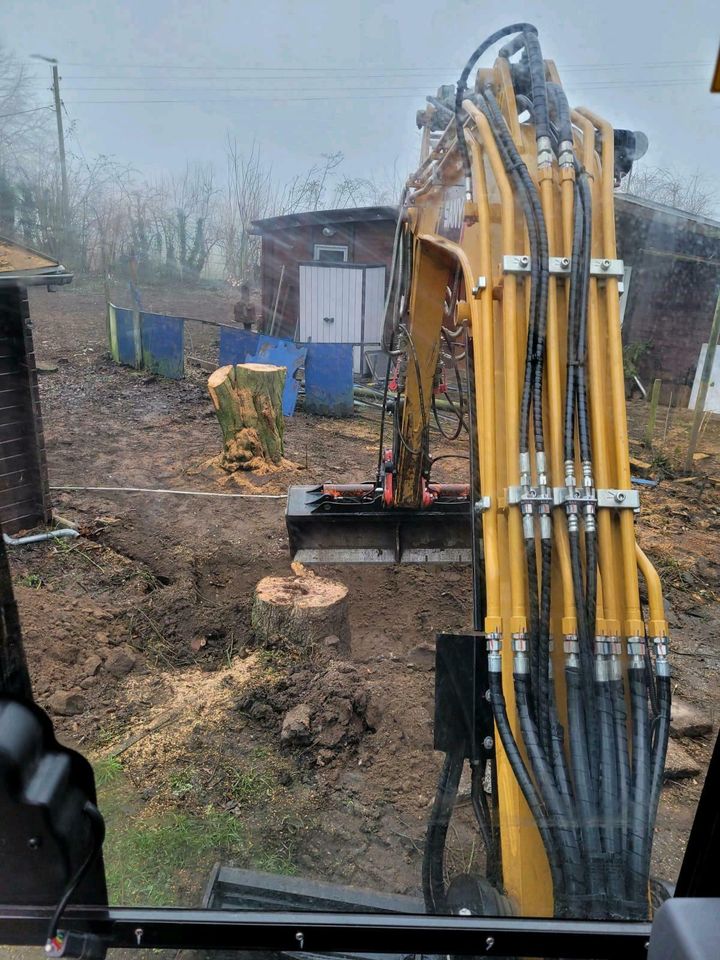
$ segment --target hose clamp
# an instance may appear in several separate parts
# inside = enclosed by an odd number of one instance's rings
[[[571,634],[563,636],[563,647],[565,654],[579,654],[579,644],[577,635]]]
[[[644,655],[645,649],[645,637],[639,636],[630,636],[626,638],[627,650],[628,655],[633,656],[640,656]]]
[[[611,651],[611,645],[610,638],[603,635],[599,635],[595,637],[594,645],[595,657],[605,657],[610,655]]]

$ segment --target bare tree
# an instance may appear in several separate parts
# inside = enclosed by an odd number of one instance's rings
[[[720,199],[720,190],[704,175],[698,171],[684,176],[677,171],[670,168],[640,168],[636,165],[623,183],[622,192],[677,208],[691,214],[712,216],[717,212]]]
[[[13,177],[21,170],[29,157],[36,157],[41,152],[47,156],[47,150],[52,151],[51,131],[54,109],[48,93],[43,104],[37,101],[32,88],[32,77],[24,66],[10,53],[0,45],[0,167],[8,176]]]
[[[221,245],[223,250],[226,275],[233,283],[251,279],[253,271],[259,262],[260,250],[260,240],[251,231],[253,220],[270,216],[278,212],[278,203],[270,169],[262,161],[258,145],[253,142],[248,153],[244,154],[240,151],[237,140],[228,136],[226,143],[226,190],[220,218]]]

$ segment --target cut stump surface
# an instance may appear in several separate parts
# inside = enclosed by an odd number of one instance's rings
[[[350,632],[348,616],[348,588],[340,582],[316,576],[308,571],[292,577],[266,577],[259,582],[256,588],[251,620],[256,637],[263,646],[305,652],[308,656],[322,659],[324,655],[347,656],[350,652]]]

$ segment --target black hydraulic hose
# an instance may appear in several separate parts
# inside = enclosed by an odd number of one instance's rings
[[[530,685],[531,701],[536,719],[538,715],[538,695],[540,687],[540,666],[539,633],[538,628],[539,612],[538,575],[535,541],[528,539],[525,543],[527,573],[528,577],[528,641],[530,668]]]
[[[625,890],[622,863],[622,853],[618,846],[619,836],[617,817],[618,792],[617,771],[616,742],[611,699],[608,680],[597,680],[596,685],[596,697],[597,723],[599,731],[601,767],[600,786],[600,806],[602,839],[605,856],[605,878],[610,918],[617,919],[621,916]]]
[[[459,399],[459,410],[457,410],[448,395],[448,400],[458,420],[457,426],[454,433],[450,434],[446,433],[441,424],[437,411],[436,401],[434,391],[432,398],[432,408],[433,414],[437,427],[444,439],[451,443],[457,440],[466,424],[464,418],[464,397],[462,383],[459,370],[453,354],[453,345],[447,332],[441,328],[441,335],[450,351],[453,362],[456,377]]]
[[[461,157],[466,184],[470,182],[471,174],[471,164],[469,151],[463,133],[462,102],[465,96],[467,80],[471,71],[481,56],[491,47],[504,37],[519,33],[524,33],[537,36],[537,29],[529,23],[519,22],[500,29],[494,33],[479,45],[468,60],[457,82],[454,110],[457,144]]]
[[[541,562],[540,607],[538,625],[538,675],[539,685],[537,691],[537,724],[540,741],[545,757],[549,758],[551,754],[550,735],[550,707],[551,703],[550,690],[550,622],[551,588],[552,542],[544,538],[541,542]]]
[[[566,810],[574,810],[574,799],[571,781],[566,761],[564,747],[565,736],[563,727],[559,720],[553,696],[550,709],[551,757],[554,777],[557,788]]]
[[[565,881],[559,852],[549,824],[545,808],[528,771],[513,734],[509,722],[500,673],[491,671],[488,677],[495,722],[502,745],[511,768],[530,810],[541,837],[548,861],[553,885],[554,911],[556,916],[567,916],[567,905]]]
[[[568,535],[574,598],[576,609],[578,646],[580,665],[580,675],[583,694],[583,708],[586,718],[587,749],[591,779],[597,780],[596,774],[599,757],[597,728],[596,724],[593,647],[593,635],[590,633],[586,609],[586,598],[583,581],[579,530],[569,530]]]
[[[536,30],[531,31],[523,30],[523,37],[527,54],[527,61],[531,84],[531,96],[534,108],[536,140],[550,136],[550,129],[548,99],[545,76],[545,66],[541,49]]]
[[[652,765],[650,799],[650,807],[648,823],[648,834],[647,869],[649,873],[649,863],[652,846],[652,840],[656,819],[662,784],[665,760],[670,730],[671,710],[671,678],[667,676],[657,676],[658,713],[656,723],[655,741],[652,756]]]
[[[566,387],[564,431],[564,457],[565,461],[574,460],[576,383],[577,354],[579,325],[580,288],[582,280],[581,268],[583,233],[583,209],[577,184],[574,189],[575,200],[574,207],[573,245],[568,305]]]
[[[380,423],[379,450],[377,470],[377,482],[379,486],[382,485],[383,478],[382,474],[382,470],[384,454],[384,442],[385,422],[387,410],[387,404],[392,358],[388,355],[385,380],[383,392],[381,418]]]
[[[576,915],[578,907],[577,898],[584,895],[585,889],[581,853],[575,828],[575,818],[572,808],[566,806],[555,784],[552,768],[541,746],[536,727],[530,713],[527,676],[514,674],[514,682],[517,714],[524,744],[540,795],[548,814],[551,833],[554,835],[565,879],[568,905],[572,915]]]
[[[542,302],[542,286],[545,273],[542,269],[540,235],[538,224],[538,207],[536,191],[526,167],[515,146],[501,111],[491,90],[487,87],[484,92],[485,113],[496,141],[505,169],[515,188],[515,193],[522,207],[527,226],[530,245],[530,293],[529,318],[524,376],[520,407],[519,448],[520,453],[527,453],[529,449],[529,425],[534,376],[537,353],[537,333],[539,325],[539,312]]]
[[[626,888],[627,876],[627,849],[628,817],[630,802],[630,761],[628,749],[627,726],[627,720],[624,685],[622,677],[610,681],[610,693],[611,699],[617,762],[617,800],[619,847],[622,857],[622,868],[624,888]]]
[[[480,763],[471,763],[471,801],[477,824],[481,834],[486,853],[486,864],[485,873],[489,882],[497,887],[500,880],[498,867],[499,859],[495,843],[495,838],[492,827],[492,818],[483,785],[483,770]]]
[[[653,667],[652,659],[649,651],[646,646],[644,654],[644,658],[646,682],[652,715],[653,718],[657,718],[660,712],[659,697]]]
[[[567,142],[572,144],[573,140],[571,117],[569,105],[563,89],[560,85],[549,81],[546,85],[551,109],[555,114],[554,119],[557,130],[558,137],[557,138],[559,142]]]
[[[648,878],[647,874],[649,841],[649,813],[651,784],[649,729],[647,697],[643,664],[640,668],[632,666],[628,669],[628,675],[632,725],[632,786],[628,830],[628,873],[627,877],[628,895],[627,905],[632,919],[646,919],[648,904],[647,886]]]
[[[454,807],[464,762],[463,755],[446,753],[427,829],[422,868],[422,884],[426,911],[433,914],[447,913],[447,905],[444,878],[444,855],[447,832]]]
[[[582,837],[590,910],[593,916],[605,915],[605,897],[601,839],[598,824],[596,801],[587,746],[588,739],[583,699],[583,686],[579,667],[566,665],[565,671],[567,698],[569,750],[576,809]]]
[[[582,269],[580,280],[580,302],[578,308],[579,322],[576,361],[576,388],[578,415],[578,431],[581,459],[588,462],[592,460],[587,395],[586,355],[587,351],[587,320],[590,276],[592,233],[592,201],[587,172],[576,164],[576,182],[583,211]]]

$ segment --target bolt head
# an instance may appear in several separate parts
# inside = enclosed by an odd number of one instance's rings
[[[495,941],[493,937],[489,936],[488,938],[487,936],[485,943],[486,951],[490,951],[493,947],[495,943]]]
[[[30,837],[27,843],[28,847],[32,850],[38,850],[41,846],[41,841],[39,837]]]
[[[616,501],[622,503],[625,499],[625,494],[621,492],[617,492],[615,496]]]
[[[521,256],[519,259],[520,264],[523,266],[527,266],[529,262],[529,258],[526,256]]]
[[[608,259],[604,259],[601,263],[601,268],[605,271],[609,269],[610,265],[610,260]]]
[[[493,738],[490,736],[486,736],[483,741],[483,746],[485,750],[490,751],[493,747]]]
[[[569,266],[570,262],[569,258],[565,257],[561,259],[561,266],[565,268]]]

